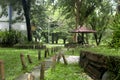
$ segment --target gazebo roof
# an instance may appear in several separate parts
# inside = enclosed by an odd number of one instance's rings
[[[83,26],[81,27],[77,27],[79,28],[72,30],[74,31],[69,31],[72,33],[95,33],[97,31],[90,29],[86,28],[88,27]]]

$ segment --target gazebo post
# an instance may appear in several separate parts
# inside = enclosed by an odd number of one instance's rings
[[[84,33],[80,33],[82,34],[82,46],[84,43]]]

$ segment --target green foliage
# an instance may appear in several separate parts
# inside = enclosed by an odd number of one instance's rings
[[[5,30],[6,31],[1,31],[0,34],[0,45],[6,47],[4,46],[8,47],[12,46],[17,43],[20,42],[21,38],[21,32],[20,32],[13,30],[9,31]]]
[[[56,71],[53,71],[50,69],[46,71],[45,76],[46,74],[45,79],[48,80],[88,80],[87,76],[85,76],[87,75],[83,73],[83,69],[81,69],[78,65],[74,64],[68,65],[61,64],[57,64],[55,70]]]
[[[94,12],[93,12],[91,16],[89,16],[89,23],[91,26],[93,30],[97,31],[94,35],[96,42],[97,45],[99,45],[103,37],[103,34],[105,34],[105,30],[106,30],[108,25],[109,25],[110,18],[111,8],[112,10],[110,3],[110,1],[108,0],[104,0],[106,1],[102,1],[102,3],[100,3],[99,7],[96,8]]]
[[[119,46],[120,48],[120,31],[115,31],[113,34],[113,38],[111,42],[109,44],[110,47],[113,47],[117,49]]]
[[[45,49],[47,47],[42,44],[38,42],[35,43],[33,42],[24,43],[26,42],[22,43],[19,43],[14,45],[14,48],[23,49]]]
[[[120,47],[120,14],[116,14],[113,21],[112,26],[113,26],[112,29],[114,30],[113,33],[111,42],[109,44],[110,48],[111,47],[117,48]]]

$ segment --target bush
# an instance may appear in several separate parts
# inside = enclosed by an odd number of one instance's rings
[[[14,48],[25,49],[45,49],[47,47],[42,44],[43,43],[35,42],[37,43],[33,42],[26,42],[24,43],[19,43],[14,45]]]
[[[114,18],[113,22],[111,26],[114,26],[112,27],[113,31],[112,40],[109,44],[110,48],[111,47],[117,48],[120,47],[120,14],[116,14]]]
[[[6,31],[1,31],[0,34],[0,46],[7,47],[13,46],[15,44],[19,42],[20,42],[21,36],[21,32],[20,32],[13,30],[9,31],[5,30]]]
[[[120,47],[120,31],[116,31],[113,33],[113,37],[112,40],[109,44],[110,48],[111,47],[117,48]]]

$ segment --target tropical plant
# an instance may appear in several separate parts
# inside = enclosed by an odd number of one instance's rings
[[[117,48],[120,47],[120,17],[119,19],[120,15],[118,12],[115,16],[113,21],[112,24],[113,28],[112,26],[113,33],[111,42],[109,44],[110,48],[111,47]]]
[[[90,22],[89,22],[92,28],[92,29],[97,31],[98,32],[94,33],[94,36],[96,41],[96,45],[99,45],[102,39],[103,34],[105,34],[105,30],[106,30],[108,25],[110,21],[111,16],[110,12],[111,14],[112,7],[109,0],[105,1],[104,1],[99,5],[98,9],[97,7],[96,9],[89,18],[90,18]]]

